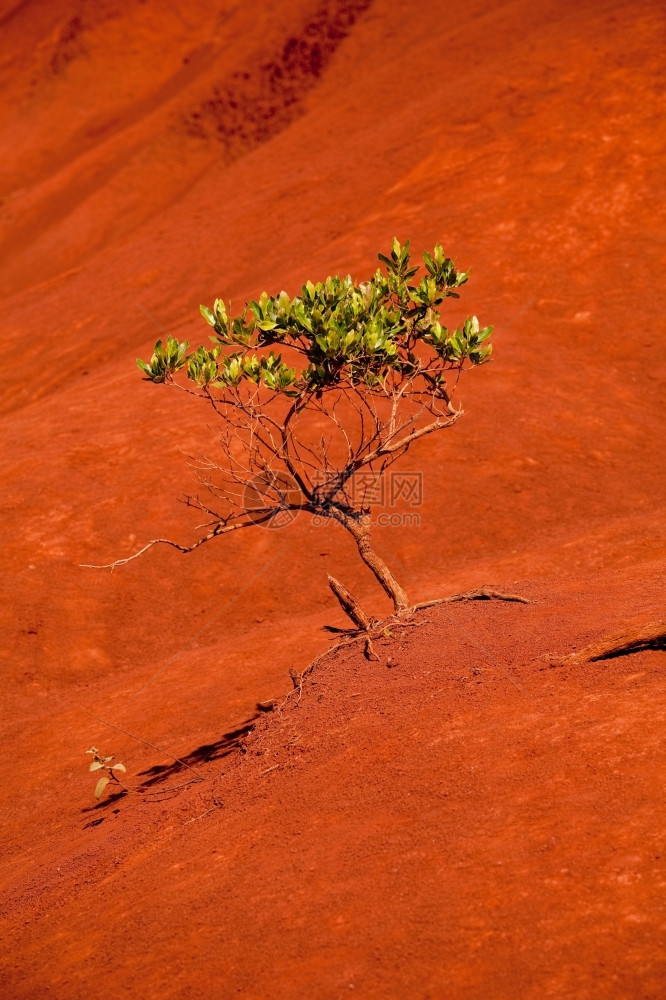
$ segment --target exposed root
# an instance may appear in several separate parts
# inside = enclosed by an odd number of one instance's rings
[[[365,640],[364,653],[366,659],[371,660],[378,661],[379,657],[376,653],[373,646],[371,637],[368,635]]]
[[[533,603],[526,598],[520,595],[500,592],[486,587],[469,591],[464,593],[420,603],[416,604],[411,610],[415,611],[445,603],[465,602],[476,600],[496,600],[526,604]]]
[[[275,699],[271,699],[264,701],[255,703],[257,710],[264,713],[268,713],[274,711],[278,706],[278,701]]]
[[[301,699],[303,684],[303,680],[306,674],[306,670],[299,674],[294,668],[290,668],[290,676],[292,680],[294,692],[297,692],[299,702]]]
[[[373,644],[373,640],[392,637],[392,630],[399,629],[418,628],[430,623],[429,618],[413,619],[416,612],[439,604],[471,601],[476,600],[498,600],[526,604],[533,603],[521,595],[505,593],[486,587],[443,598],[420,603],[410,608],[401,609],[386,619],[380,621],[367,616],[350,593],[341,584],[329,577],[331,588],[346,612],[358,627],[350,630],[328,628],[332,632],[345,637],[327,650],[320,653],[299,675],[294,669],[290,670],[293,688],[275,708],[280,712],[297,694],[297,701],[301,700],[304,680],[322,660],[341,649],[359,642],[364,642],[363,652],[367,660],[380,661]],[[354,610],[352,614],[347,606],[348,602]]]
[[[548,657],[549,664],[554,667],[576,665],[608,659],[637,652],[648,649],[666,649],[666,620],[661,620],[608,636],[589,645],[582,650],[563,657]]]
[[[382,621],[373,621],[368,629],[359,629],[349,633],[342,640],[321,653],[299,674],[292,667],[290,674],[294,689],[288,693],[277,707],[280,712],[292,699],[296,695],[300,703],[304,681],[314,670],[321,661],[339,650],[350,646],[358,642],[364,642],[364,654],[367,660],[380,661],[372,641],[384,638],[392,638],[392,629],[399,629],[418,628],[430,623],[429,619],[425,618],[418,621],[405,620],[405,612],[400,612]]]
[[[327,580],[332,591],[338,600],[344,612],[352,621],[357,628],[367,630],[371,624],[371,620],[362,608],[357,600],[345,586],[333,577],[329,575]]]
[[[218,800],[213,794],[213,799],[214,805],[203,813],[190,819],[186,821],[183,825],[188,825],[196,821],[200,820],[222,806]]]

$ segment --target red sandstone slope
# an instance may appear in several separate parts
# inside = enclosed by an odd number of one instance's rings
[[[301,700],[262,720],[241,745],[237,733],[222,734],[187,757],[203,780],[182,788],[192,773],[128,741],[132,783],[142,783],[145,793],[85,807],[68,786],[56,829],[29,836],[7,897],[10,913],[4,969],[7,996],[40,997],[48,987],[58,997],[248,997],[257,1000],[321,997],[424,998],[659,997],[666,968],[662,949],[664,849],[660,802],[665,769],[663,742],[666,652],[645,652],[578,667],[551,668],[541,654],[584,645],[621,618],[643,620],[661,610],[660,573],[646,572],[640,596],[631,572],[599,579],[594,587],[522,584],[531,605],[488,603],[433,608],[419,615],[417,628],[375,642],[378,660],[368,663],[357,647],[326,658],[306,681]]]
[[[3,451],[4,717],[9,802],[3,835],[15,854],[7,881],[34,885],[39,825],[50,827],[48,851],[60,857],[88,802],[81,752],[94,740],[138,761],[132,740],[105,734],[80,711],[81,704],[181,756],[247,717],[256,700],[282,691],[289,666],[302,667],[322,644],[316,628],[334,617],[323,580],[332,569],[378,612],[383,602],[341,538],[307,523],[226,543],[186,559],[159,551],[113,575],[82,571],[78,564],[122,556],[156,533],[192,537],[193,525],[173,500],[187,485],[186,453],[211,447],[197,410],[140,382],[133,357],[148,353],[160,326],[192,339],[206,335],[196,309],[219,293],[239,299],[341,269],[362,277],[394,233],[420,247],[437,241],[474,273],[461,306],[500,328],[496,364],[470,376],[463,395],[467,416],[450,434],[413,452],[409,466],[425,475],[420,528],[379,534],[415,599],[489,582],[550,577],[569,590],[605,571],[636,582],[635,603],[599,599],[606,625],[628,614],[640,620],[642,579],[656,580],[663,561],[663,375],[657,323],[662,313],[663,213],[658,195],[664,157],[661,5],[609,2],[470,4],[454,18],[449,6],[353,2],[179,4],[169,13],[148,4],[56,6],[36,1],[0,6],[3,164],[0,173],[0,283],[5,361],[2,400]],[[28,970],[8,972],[10,995],[40,995],[53,942],[31,953]],[[104,850],[103,823],[76,871],[84,880]],[[340,782],[354,780],[354,740]],[[144,855],[130,836],[136,866]],[[391,860],[379,858],[377,878]]]

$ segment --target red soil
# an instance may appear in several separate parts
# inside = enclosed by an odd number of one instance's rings
[[[5,372],[2,397],[3,631],[3,997],[338,998],[660,997],[664,974],[663,711],[663,650],[555,669],[545,660],[664,616],[664,362],[657,328],[663,313],[664,7],[616,0],[451,5],[302,0],[286,3],[69,4],[0,3],[2,128],[0,280]],[[324,581],[332,571],[378,616],[387,605],[345,538],[301,520],[283,531],[254,530],[186,556],[156,550],[112,575],[79,568],[128,554],[155,534],[194,539],[196,522],[174,500],[189,487],[185,453],[212,448],[199,408],[140,382],[133,358],[149,354],[159,326],[195,341],[206,336],[197,305],[222,293],[236,301],[340,270],[363,278],[394,234],[424,248],[437,241],[473,274],[459,308],[497,326],[496,364],[469,375],[462,389],[466,416],[453,430],[415,448],[403,466],[425,476],[421,526],[376,533],[415,602],[489,583],[527,595],[533,604],[456,604],[422,612],[418,629],[378,642],[378,663],[352,648],[323,660],[283,713],[262,717],[250,735],[227,736],[255,716],[254,702],[287,693],[289,668],[301,671],[325,645],[320,626],[343,623]],[[164,790],[193,776],[162,753],[90,718],[83,708],[187,761],[206,779],[170,793],[94,800],[84,751],[93,743],[127,764],[129,784]]]

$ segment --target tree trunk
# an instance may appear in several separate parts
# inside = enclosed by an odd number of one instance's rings
[[[395,611],[403,610],[409,607],[409,601],[405,592],[394,577],[389,568],[372,547],[370,543],[370,528],[366,521],[356,519],[340,511],[333,509],[330,514],[349,531],[355,540],[360,556],[393,602]]]

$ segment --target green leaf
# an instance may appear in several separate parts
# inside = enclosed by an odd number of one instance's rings
[[[126,773],[126,767],[121,763],[117,763],[117,764],[113,766],[112,770],[117,770]]]
[[[90,766],[89,770],[92,772],[97,770],[103,767],[102,763],[98,761],[94,761]]]
[[[213,311],[218,322],[225,330],[227,328],[228,318],[226,307],[224,301],[220,299],[216,299],[213,307]]]
[[[170,337],[157,344],[149,363],[136,361],[144,376],[154,382],[170,382],[182,366],[188,365],[187,374],[201,389],[211,385],[222,392],[243,385],[263,386],[271,392],[302,396],[306,408],[311,389],[319,393],[346,384],[356,392],[378,392],[392,372],[411,380],[426,361],[413,350],[418,341],[432,350],[424,385],[435,387],[444,381],[443,373],[468,358],[477,365],[489,357],[482,349],[493,328],[481,328],[474,317],[464,322],[462,329],[450,332],[441,324],[440,307],[449,296],[458,298],[458,290],[470,273],[459,271],[439,244],[422,256],[422,279],[410,259],[410,243],[393,238],[388,254],[378,253],[379,266],[368,280],[356,285],[350,275],[330,275],[321,281],[304,283],[301,295],[292,298],[283,290],[273,297],[265,291],[234,317],[230,304],[216,298],[212,310],[202,305],[201,314],[213,328],[216,354],[201,348],[186,357],[187,344]],[[301,354],[303,367],[288,369],[280,359],[262,350],[273,345]],[[260,408],[267,396],[256,396]]]
[[[378,259],[383,263],[390,269],[393,270],[394,268],[394,261],[390,258],[382,253],[378,253]]]
[[[200,305],[200,310],[201,314],[206,321],[209,325],[214,327],[216,324],[216,319],[213,313],[209,308],[204,305]]]
[[[110,780],[108,776],[102,776],[99,780],[96,786],[94,794],[96,799],[99,799]]]

